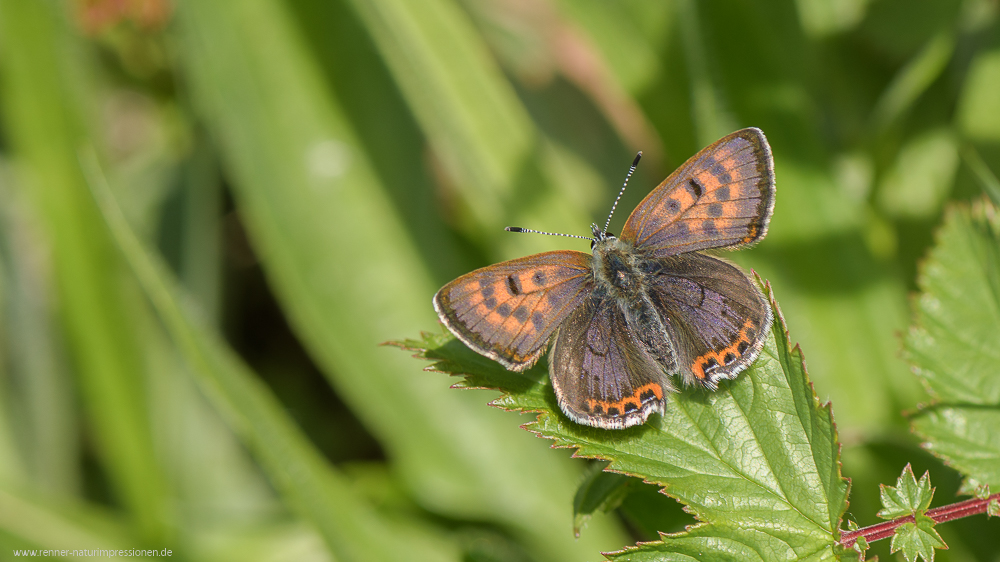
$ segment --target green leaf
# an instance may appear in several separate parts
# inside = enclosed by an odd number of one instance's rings
[[[996,94],[1000,86],[1000,49],[995,48],[978,53],[971,63],[959,102],[958,121],[964,133],[973,139],[991,141],[1000,140],[1000,99]]]
[[[937,215],[954,182],[954,178],[959,162],[958,142],[950,128],[938,128],[914,137],[901,148],[895,163],[887,173],[878,192],[879,202],[882,208],[891,215],[907,218],[929,218]]]
[[[425,334],[421,340],[400,343],[404,347],[422,350],[419,356],[436,361],[429,369],[465,376],[458,388],[497,388],[505,393],[492,404],[511,410],[540,412],[537,420],[524,428],[555,441],[555,446],[577,448],[576,455],[611,461],[608,469],[642,478],[664,487],[666,493],[683,503],[703,523],[681,533],[662,536],[662,541],[643,544],[611,556],[615,560],[660,560],[670,553],[743,560],[806,559],[834,559],[840,519],[846,507],[848,484],[840,475],[838,439],[829,404],[820,405],[809,383],[800,349],[790,346],[783,319],[772,299],[777,319],[758,361],[739,378],[712,393],[692,389],[669,397],[665,415],[652,417],[645,425],[619,431],[598,430],[571,422],[559,410],[543,364],[522,373],[510,372],[447,336]]]
[[[918,483],[915,478],[911,467],[908,463],[898,478],[896,487],[880,485],[880,492],[883,509],[878,512],[877,516],[884,519],[894,519],[898,517],[909,515],[922,514],[926,511],[933,497],[934,489],[930,486],[929,473],[925,472]]]
[[[916,301],[916,321],[905,338],[907,356],[933,397],[941,403],[921,409],[911,420],[913,429],[923,438],[925,447],[970,478],[995,488],[1000,485],[1000,219],[994,206],[985,199],[970,207],[957,207],[950,210],[918,280],[921,292]]]
[[[937,241],[921,271],[918,281],[921,293],[916,302],[916,320],[905,340],[907,355],[933,396],[940,401],[985,405],[1000,405],[1000,224],[995,207],[983,201],[972,209],[958,207],[950,210],[937,237]]]
[[[915,562],[918,556],[929,562],[934,562],[934,549],[947,549],[947,546],[934,528],[934,522],[929,516],[917,515],[915,523],[905,523],[896,529],[891,542],[891,553],[901,551],[908,562]]]
[[[924,440],[924,448],[945,459],[948,465],[988,486],[1000,486],[1000,408],[987,409],[973,406],[965,407],[942,406],[924,408],[912,421],[912,427]]]
[[[959,495],[968,495],[973,496],[978,499],[986,499],[991,495],[989,485],[983,484],[972,478],[964,478],[957,493]]]
[[[865,537],[859,536],[855,542],[856,548],[859,552],[863,552],[869,548],[870,546],[867,541]]]
[[[596,511],[608,512],[618,507],[629,491],[630,485],[637,480],[625,475],[604,471],[605,463],[593,465],[578,489],[573,501],[574,521],[574,534],[579,537],[581,527],[592,515]]]

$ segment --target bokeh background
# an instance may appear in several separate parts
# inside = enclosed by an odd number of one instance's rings
[[[486,407],[495,392],[449,390],[451,381],[384,342],[440,329],[429,300],[439,286],[474,267],[547,249],[588,249],[585,241],[503,233],[506,224],[579,234],[604,218],[636,150],[645,155],[611,227],[618,233],[630,209],[669,172],[704,145],[740,127],[761,127],[773,148],[778,188],[771,232],[759,247],[728,256],[771,281],[791,332],[804,351],[818,396],[832,401],[843,447],[843,473],[853,480],[848,517],[863,526],[877,522],[878,483],[893,484],[907,461],[937,484],[934,506],[953,502],[961,477],[919,448],[903,415],[928,398],[898,352],[920,263],[948,202],[1000,196],[1000,7],[996,0],[286,0],[0,0],[0,560],[17,548],[170,548],[179,560],[345,560],[582,561],[693,522],[672,500],[638,484],[617,511],[592,519],[577,540],[572,533],[572,494],[591,465],[517,428],[531,418]],[[999,560],[1000,531],[982,516],[937,527],[951,548],[937,560]],[[123,232],[136,235],[130,263],[152,259],[140,278],[120,249]],[[110,224],[94,199],[102,192],[122,214]],[[871,551],[891,560],[886,540]]]

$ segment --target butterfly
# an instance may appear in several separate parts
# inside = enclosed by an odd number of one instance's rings
[[[774,206],[775,186],[771,150],[762,131],[749,127],[725,136],[690,158],[652,191],[632,212],[618,237],[608,232],[611,216],[603,229],[593,223],[591,237],[563,235],[591,240],[592,254],[568,250],[547,252],[484,267],[453,280],[436,293],[432,302],[443,324],[468,347],[516,372],[530,368],[549,348],[549,376],[561,411],[574,422],[600,428],[621,429],[644,423],[653,412],[664,413],[666,395],[676,390],[671,378],[678,374],[684,384],[715,390],[722,379],[734,379],[759,355],[772,321],[772,310],[758,286],[739,268],[701,250],[744,248],[765,237]],[[508,226],[509,231],[548,233]],[[640,152],[627,175],[625,185],[639,161]]]

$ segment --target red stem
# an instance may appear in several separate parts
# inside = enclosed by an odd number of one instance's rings
[[[990,500],[1000,501],[1000,492],[983,499],[975,498],[952,504],[928,510],[925,514],[937,523],[944,522],[986,512]],[[842,546],[849,548],[853,547],[859,537],[864,537],[868,543],[891,537],[897,528],[903,524],[916,521],[912,514],[889,521],[851,531],[842,531],[840,542]]]

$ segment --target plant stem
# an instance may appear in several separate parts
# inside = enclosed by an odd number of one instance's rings
[[[925,514],[937,523],[941,523],[952,520],[986,512],[990,500],[1000,501],[1000,493],[982,499],[976,498],[928,510]],[[913,514],[852,531],[843,531],[839,542],[843,547],[852,548],[859,537],[864,537],[867,542],[871,542],[891,537],[897,528],[903,524],[916,521]]]

